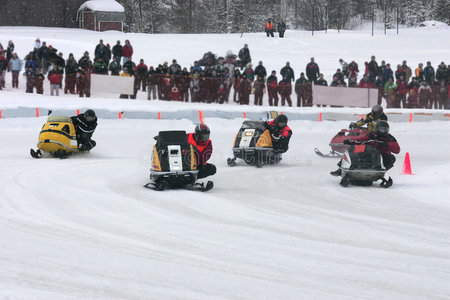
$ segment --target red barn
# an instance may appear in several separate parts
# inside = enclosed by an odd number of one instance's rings
[[[91,0],[87,1],[81,5],[78,11],[77,18],[80,28],[85,29],[97,31],[103,31],[112,30],[123,31],[123,24],[125,17],[125,12],[123,6],[117,2],[113,0]]]

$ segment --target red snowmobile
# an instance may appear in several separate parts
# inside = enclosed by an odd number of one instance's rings
[[[334,136],[331,140],[329,144],[331,149],[330,153],[326,154],[322,153],[321,151],[316,148],[314,150],[317,155],[324,158],[341,158],[349,146],[343,143],[345,139],[346,140],[359,141],[364,140],[364,138],[369,132],[368,128],[362,127],[356,127],[352,122],[348,129],[343,129]]]

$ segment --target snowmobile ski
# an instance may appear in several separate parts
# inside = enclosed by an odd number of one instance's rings
[[[330,151],[330,153],[326,154],[322,153],[319,149],[315,148],[314,147],[314,151],[319,157],[324,158],[341,158],[343,154],[334,151]]]
[[[42,152],[39,150],[35,151],[34,149],[30,149],[30,154],[32,157],[37,159],[42,157]]]
[[[161,191],[173,189],[184,189],[194,191],[198,191],[205,192],[210,190],[214,187],[214,183],[211,181],[209,181],[205,183],[196,183],[188,185],[177,187],[171,187],[168,182],[162,180],[156,183],[152,182],[148,183],[143,186],[146,188],[151,189],[157,191]]]

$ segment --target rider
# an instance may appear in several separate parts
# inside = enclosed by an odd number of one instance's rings
[[[371,112],[364,116],[364,118],[355,123],[350,123],[350,128],[360,127],[366,124],[367,124],[367,127],[370,132],[374,132],[375,130],[376,123],[381,120],[388,121],[388,119],[386,115],[383,111],[383,107],[380,105],[376,105],[372,108]]]
[[[211,140],[209,139],[210,135],[210,131],[209,127],[205,124],[201,123],[195,127],[195,132],[187,135],[188,142],[195,147],[195,151],[198,168],[198,172],[197,177],[199,179],[207,177],[216,174],[216,166],[212,164],[207,163],[212,154],[213,148]]]
[[[270,132],[272,140],[273,145],[273,149],[275,153],[285,153],[288,149],[289,141],[292,135],[292,130],[287,126],[288,120],[287,116],[283,114],[279,114],[274,120],[264,123],[265,128]]]
[[[379,150],[381,155],[383,159],[383,163],[386,170],[388,170],[392,168],[396,159],[392,153],[398,154],[400,151],[400,147],[397,141],[389,132],[389,125],[387,121],[381,120],[376,123],[375,132],[372,132],[366,136],[364,140],[359,141],[345,140],[343,144],[352,145],[363,143],[373,146]],[[331,175],[335,176],[339,176],[343,173],[340,168],[339,169],[330,173]],[[338,164],[339,168],[341,165],[341,161]]]
[[[83,113],[76,116],[71,117],[73,123],[75,127],[77,139],[80,151],[88,151],[96,146],[96,142],[93,140],[91,138],[96,128],[97,124],[97,119],[96,115],[94,111],[89,109]]]

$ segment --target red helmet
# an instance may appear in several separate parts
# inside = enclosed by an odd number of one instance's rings
[[[195,128],[195,139],[203,142],[207,142],[209,139],[210,135],[210,131],[209,127],[205,124],[201,123],[202,124],[198,124]]]

